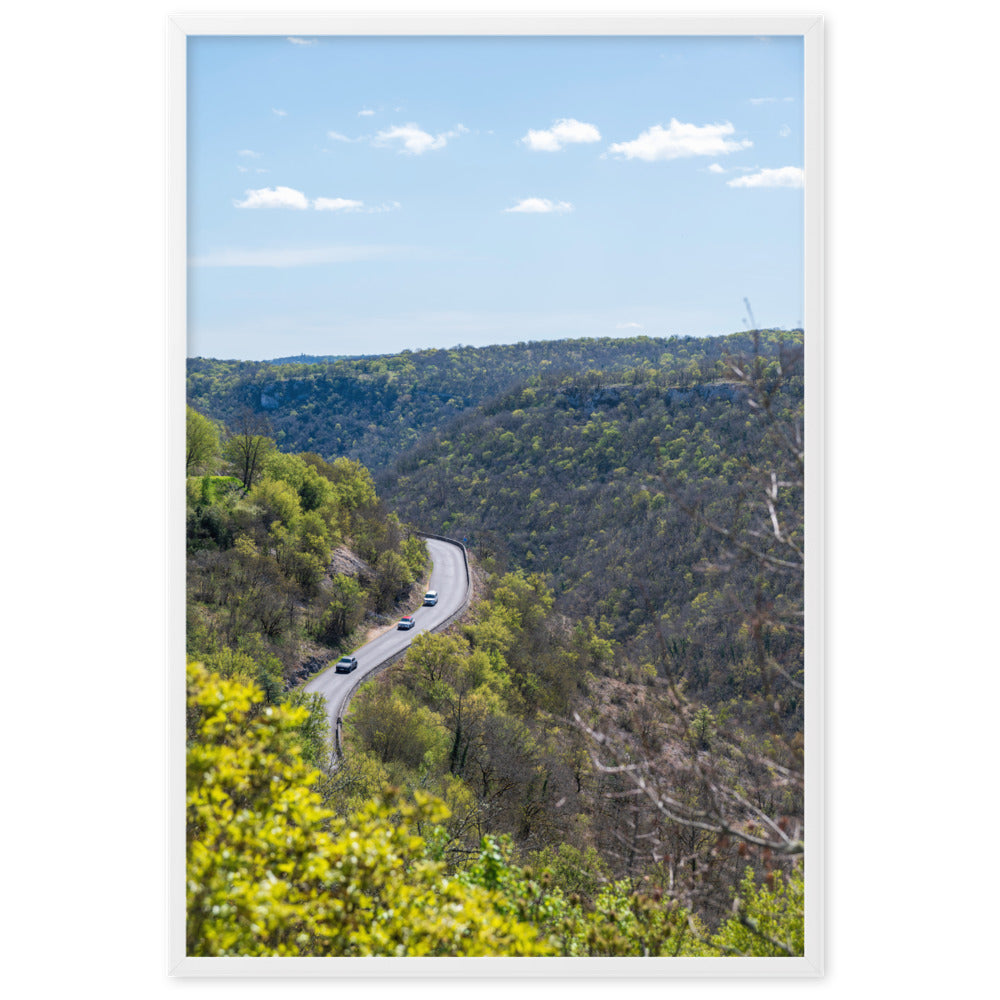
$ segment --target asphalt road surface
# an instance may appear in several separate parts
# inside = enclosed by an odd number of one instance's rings
[[[452,543],[428,538],[426,542],[433,566],[428,589],[437,591],[439,599],[437,606],[417,608],[411,611],[416,621],[415,627],[405,631],[394,628],[351,653],[358,659],[358,668],[349,674],[337,674],[332,665],[312,678],[305,686],[306,692],[322,694],[326,699],[332,732],[336,731],[336,720],[342,713],[344,702],[348,693],[358,680],[388,658],[407,647],[416,636],[441,624],[461,607],[466,597],[468,586],[463,552],[460,547]]]

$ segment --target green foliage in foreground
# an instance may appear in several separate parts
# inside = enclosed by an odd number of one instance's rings
[[[733,917],[712,936],[680,907],[632,892],[626,882],[605,883],[589,909],[563,890],[548,867],[536,874],[511,863],[509,840],[484,838],[481,854],[468,866],[451,872],[441,858],[445,805],[417,791],[410,802],[388,792],[344,818],[325,808],[316,787],[320,774],[306,765],[300,752],[307,711],[291,705],[269,706],[256,686],[210,674],[199,664],[188,666],[187,871],[187,952],[194,956],[380,956],[713,955],[802,953],[802,876],[797,872],[788,883],[756,886],[748,873]]]
[[[305,713],[289,706],[263,707],[261,692],[252,687],[215,678],[198,665],[189,667],[189,711],[193,738],[188,751],[187,829],[188,833],[187,951],[198,956],[545,955],[553,952],[533,928],[496,906],[494,891],[444,875],[444,864],[431,858],[417,828],[443,819],[443,806],[417,792],[411,804],[383,796],[346,820],[325,809],[313,787],[319,775],[303,763],[295,738]]]

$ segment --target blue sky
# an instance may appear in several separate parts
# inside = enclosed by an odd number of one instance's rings
[[[188,40],[188,355],[251,360],[305,354],[355,354],[585,336],[719,334],[744,329],[748,296],[758,325],[791,328],[803,323],[803,48],[801,38],[706,37],[494,38],[199,37]]]

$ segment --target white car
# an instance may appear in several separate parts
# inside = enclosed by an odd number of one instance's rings
[[[438,600],[438,595],[436,591],[429,591],[424,595],[423,606],[433,606],[437,604]]]

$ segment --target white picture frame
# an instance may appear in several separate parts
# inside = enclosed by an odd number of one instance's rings
[[[174,543],[168,559],[168,644],[166,693],[168,736],[168,906],[167,973],[175,977],[336,977],[416,978],[423,977],[632,978],[816,978],[824,973],[824,722],[823,511],[824,203],[824,28],[821,16],[499,16],[406,15],[376,16],[253,15],[243,16],[179,15],[168,18],[168,317],[167,380],[168,402],[168,538]],[[806,941],[804,958],[685,958],[430,958],[198,958],[185,955],[184,718],[184,477],[182,473],[186,303],[186,47],[189,37],[206,35],[491,35],[802,35],[805,54],[805,211],[806,449],[810,457],[806,480],[806,712],[805,821],[810,844],[806,857]]]

